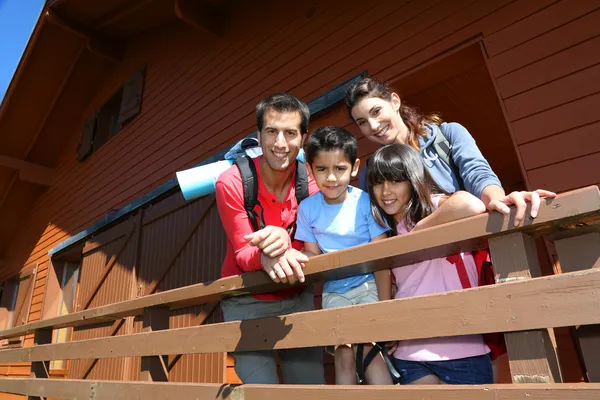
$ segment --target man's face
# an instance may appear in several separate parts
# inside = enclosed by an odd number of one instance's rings
[[[301,132],[301,116],[299,112],[286,112],[280,113],[271,109],[265,112],[262,132],[259,132],[258,137],[262,150],[264,158],[270,168],[276,171],[283,171],[295,164],[295,160],[303,144],[304,136]]]

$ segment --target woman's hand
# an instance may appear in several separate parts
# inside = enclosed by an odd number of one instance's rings
[[[545,190],[539,189],[531,192],[525,191],[515,191],[503,197],[496,199],[490,201],[487,206],[488,211],[497,211],[503,214],[508,215],[510,212],[509,205],[516,205],[516,213],[513,225],[518,226],[525,216],[526,206],[527,206],[526,202],[531,202],[531,208],[530,215],[532,219],[537,217],[542,198],[555,198],[556,193]]]

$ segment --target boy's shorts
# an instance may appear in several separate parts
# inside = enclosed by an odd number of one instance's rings
[[[401,374],[400,385],[409,384],[419,379],[429,375],[437,376],[440,380],[447,384],[463,384],[468,385],[489,384],[493,384],[493,372],[489,353],[484,355],[452,360],[419,362],[419,361],[402,360],[394,358],[392,360],[396,369]]]
[[[373,279],[366,282],[361,285],[351,289],[348,292],[341,294],[333,292],[323,292],[322,297],[322,309],[357,305],[360,304],[367,304],[379,301],[377,288],[374,279]],[[325,349],[328,353],[334,355],[335,351],[339,346],[326,346]],[[344,345],[350,347],[352,345]]]
[[[322,309],[357,305],[371,303],[378,301],[378,293],[374,278],[358,286],[353,288],[343,294],[331,292],[323,292],[322,297]]]

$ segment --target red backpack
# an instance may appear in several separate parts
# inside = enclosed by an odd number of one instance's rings
[[[477,268],[478,276],[478,286],[483,286],[495,284],[495,276],[490,256],[489,249],[487,249],[473,251],[472,254]],[[483,335],[485,342],[491,350],[491,359],[494,360],[507,351],[503,333],[488,333]],[[454,255],[446,258],[449,262],[454,263],[463,289],[467,289],[472,287],[461,255]]]

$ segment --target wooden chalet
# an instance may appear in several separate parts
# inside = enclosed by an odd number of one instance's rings
[[[600,3],[596,0],[396,0],[369,2],[350,0],[102,0],[48,0],[0,108],[0,398],[168,398],[301,399],[322,397],[335,399],[392,398],[486,399],[513,398],[600,399],[600,287],[600,193]],[[364,325],[364,311],[348,308],[248,323],[220,324],[219,298],[245,291],[264,291],[273,287],[261,272],[218,280],[226,243],[213,195],[185,202],[174,177],[176,171],[219,160],[232,144],[255,130],[254,107],[261,98],[276,91],[288,91],[310,103],[312,126],[341,125],[357,135],[361,158],[370,155],[376,147],[361,136],[341,103],[347,84],[365,74],[392,82],[407,103],[467,126],[507,190],[546,188],[562,194],[544,205],[538,218],[514,229],[499,215],[484,215],[426,231],[365,246],[309,262],[306,273],[313,282],[357,270],[384,268],[388,260],[404,263],[476,248],[487,237],[500,284],[452,293],[369,305],[369,324]],[[269,349],[394,339],[409,338],[506,331],[509,353],[501,362],[500,384],[487,387],[392,387],[228,386],[238,382],[228,353],[236,349]],[[332,382],[332,364],[327,360],[328,381]],[[350,322],[334,328],[333,319]]]

